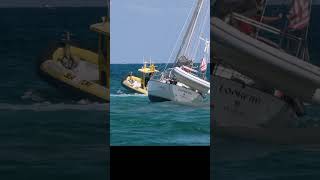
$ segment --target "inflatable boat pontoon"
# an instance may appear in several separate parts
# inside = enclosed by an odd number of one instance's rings
[[[72,45],[70,41],[70,33],[67,34],[67,40],[54,49],[53,53],[46,57],[40,65],[40,71],[42,75],[60,85],[59,87],[66,87],[81,95],[81,97],[105,102],[109,102],[109,30],[109,22],[105,21],[104,22],[92,25],[90,29],[99,33],[99,47],[98,52],[95,52]]]

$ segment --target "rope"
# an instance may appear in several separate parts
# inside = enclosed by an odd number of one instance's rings
[[[200,34],[202,34],[204,30],[204,25],[205,25],[207,21],[206,22],[207,16],[210,12],[210,10],[209,12],[210,8],[208,5],[207,11],[206,11],[203,23],[202,23],[200,31],[201,31]],[[199,37],[198,39],[197,46],[196,46],[194,54],[192,55],[192,59],[195,59],[196,58],[196,54],[199,48],[201,40],[200,39]]]
[[[188,16],[181,30],[180,31],[178,38],[175,44],[173,49],[170,54],[168,61],[166,63],[166,67],[165,65],[164,70],[166,70],[169,63],[170,62],[174,52],[176,49],[178,43],[181,37],[182,33],[185,28],[185,27],[187,24],[188,20],[190,17],[190,16],[192,13],[193,8],[191,8],[188,14]],[[193,7],[195,5],[196,1],[195,0],[192,6]]]
[[[192,29],[189,40],[187,44],[187,46],[184,52],[184,55],[186,53],[189,48],[189,46],[191,42],[191,39],[193,38],[191,38],[194,32],[196,26],[195,25]],[[200,11],[201,8],[202,10],[203,2],[205,1],[202,1],[198,12],[197,13],[196,18],[194,22],[194,24],[196,24],[198,20]]]

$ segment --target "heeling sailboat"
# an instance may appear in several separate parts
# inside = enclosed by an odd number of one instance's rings
[[[214,40],[214,44],[212,48],[215,64],[213,79],[215,85],[213,97],[215,125],[215,133],[225,135],[249,138],[254,139],[276,141],[283,143],[303,143],[303,141],[310,143],[320,143],[320,138],[319,128],[304,124],[300,120],[300,116],[304,116],[304,109],[302,102],[306,102],[319,104],[320,73],[320,69],[306,61],[307,53],[307,44],[306,42],[309,25],[312,1],[306,0],[293,0],[288,15],[289,20],[284,29],[279,29],[264,23],[264,18],[268,18],[262,14],[262,18],[256,20],[244,15],[233,12],[223,15],[219,18],[215,17],[211,19],[211,36]],[[252,33],[246,33],[238,26],[238,22],[245,23],[256,30]],[[297,37],[295,31],[303,32]],[[268,33],[272,36],[264,36],[262,32]],[[290,43],[288,47],[284,45]]]
[[[199,73],[194,65],[194,60],[201,40],[204,40],[201,36],[205,28],[205,20],[210,11],[209,10],[209,1],[205,0],[198,0],[195,7],[189,24],[186,31],[172,67],[168,68],[168,63],[165,69],[161,74],[154,75],[148,84],[148,96],[151,102],[172,101],[183,103],[199,103],[208,102],[210,90],[210,83],[205,78],[207,67],[206,59],[209,59],[209,41],[205,40],[205,48],[200,69],[201,73]]]

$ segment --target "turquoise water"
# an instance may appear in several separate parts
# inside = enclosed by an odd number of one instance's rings
[[[37,8],[13,8],[11,9],[1,9],[0,14],[1,21],[0,28],[0,102],[0,179],[99,179],[107,179],[108,155],[108,141],[107,124],[108,120],[107,105],[94,102],[83,104],[79,103],[80,99],[75,99],[67,93],[56,88],[42,79],[37,73],[38,62],[52,41],[60,40],[64,31],[70,31],[74,34],[73,38],[83,42],[84,46],[96,48],[97,35],[89,30],[89,25],[98,22],[105,13],[105,8],[57,8],[53,9]]]
[[[319,179],[320,175],[319,171],[320,165],[320,145],[283,145],[263,143],[240,140],[239,139],[215,138],[212,148],[211,165],[211,171],[213,179],[220,179],[227,180],[231,179],[240,180],[244,179],[248,180],[267,179],[273,180],[274,179]],[[307,124],[319,125],[320,121],[319,117],[320,115],[319,106],[308,105],[306,108],[307,114],[301,120]]]
[[[183,105],[179,105],[172,102],[151,103],[146,95],[132,94],[121,86],[121,80],[130,72],[134,73],[143,65],[133,64],[111,64],[111,94],[110,111],[111,145],[157,145],[161,146],[168,145],[209,145],[210,139],[210,132],[209,128],[210,120],[210,110],[209,105],[206,107],[192,107]]]

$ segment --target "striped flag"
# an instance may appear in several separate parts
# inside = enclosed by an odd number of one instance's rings
[[[205,72],[207,69],[207,63],[205,58],[203,58],[201,62],[200,67],[201,72]]]
[[[309,11],[310,4],[310,0],[294,0],[292,4],[292,6],[289,12],[289,17],[288,15],[289,21],[289,26],[287,26],[291,29],[298,30],[300,30],[304,28],[308,25],[310,18],[310,9]]]

